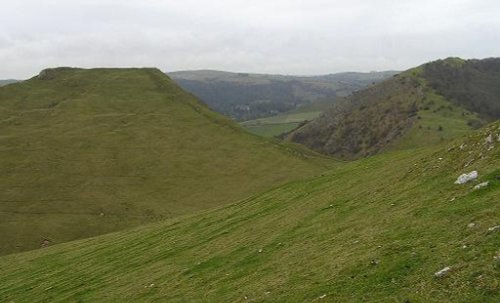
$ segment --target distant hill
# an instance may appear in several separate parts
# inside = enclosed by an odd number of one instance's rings
[[[329,110],[315,120],[294,131],[288,136],[289,140],[303,144],[317,151],[349,159],[371,155],[387,149],[415,147],[429,145],[462,135],[486,123],[500,118],[500,59],[466,60],[455,58],[449,58],[429,63],[402,73],[378,84],[357,92],[333,105]]]
[[[0,80],[0,87],[5,85],[18,82],[18,80],[10,79],[6,79],[8,80]]]
[[[167,73],[182,87],[197,96],[216,111],[240,121],[272,116],[284,112],[319,101],[327,100],[332,101],[339,97],[348,95],[352,92],[381,81],[397,73],[393,71],[362,73],[351,72],[318,76],[292,76],[225,72],[209,70],[200,70],[196,71],[183,71]]]
[[[231,120],[213,112],[191,95],[185,92],[163,73],[155,69],[89,69],[58,68],[45,70],[32,79],[0,88],[0,250],[0,254],[15,252],[100,234],[225,204],[301,177],[314,175],[324,169],[323,162],[314,153],[263,139],[247,133]]]

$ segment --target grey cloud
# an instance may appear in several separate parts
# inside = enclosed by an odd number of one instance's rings
[[[500,17],[500,2],[491,0],[419,1],[362,0],[342,1],[308,0],[279,0],[171,1],[147,0],[117,1],[112,0],[38,1],[18,0],[4,3],[0,12],[3,27],[0,36],[0,78],[28,78],[47,66],[155,66],[165,70],[194,69],[210,68],[237,71],[295,74],[318,74],[353,70],[362,71],[392,69],[404,69],[427,61],[449,56],[474,57],[500,56]]]

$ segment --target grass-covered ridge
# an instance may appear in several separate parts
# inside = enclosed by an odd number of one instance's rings
[[[36,248],[79,238],[95,235],[224,204],[305,176],[311,176],[323,170],[323,161],[318,162],[315,155],[310,152],[263,139],[247,133],[231,120],[213,112],[191,95],[185,92],[158,69],[89,69],[59,68],[46,70],[32,79],[0,88],[0,254]]]
[[[0,300],[8,302],[121,302],[125,301],[174,302],[425,302],[498,302],[500,243],[500,175],[500,122],[467,137],[441,146],[387,153],[343,165],[321,176],[304,181],[297,181],[225,207],[132,230],[59,245],[31,252],[1,257]],[[478,170],[479,179],[463,185],[453,184],[459,174]],[[435,273],[446,267],[452,268],[444,277],[436,278]],[[472,188],[481,182],[490,182],[487,186],[476,190]]]

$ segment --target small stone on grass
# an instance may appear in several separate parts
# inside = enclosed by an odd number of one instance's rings
[[[438,278],[444,277],[448,275],[451,270],[451,268],[450,267],[446,267],[442,269],[435,273],[434,274],[435,277]]]
[[[487,181],[485,182],[483,182],[478,184],[474,186],[474,190],[475,190],[488,186],[489,182]]]

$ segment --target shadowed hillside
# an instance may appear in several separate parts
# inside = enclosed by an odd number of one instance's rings
[[[368,156],[385,150],[432,145],[464,134],[488,121],[493,121],[500,118],[500,59],[466,60],[451,58],[429,63],[417,68],[409,70],[379,84],[355,93],[333,105],[332,108],[315,120],[303,126],[289,135],[289,140],[303,144],[317,151],[349,159]]]
[[[312,175],[323,170],[313,153],[268,141],[246,133],[230,120],[211,111],[191,95],[187,94],[158,69],[83,69],[59,68],[45,70],[32,79],[0,88],[0,217],[0,253],[16,252],[103,233],[200,210],[234,201],[294,179]]]
[[[59,245],[41,250],[0,258],[1,273],[0,300],[20,302],[157,302],[442,302],[499,302],[500,296],[498,291],[500,258],[500,204],[500,122],[467,137],[439,147],[392,152],[345,164],[319,177],[292,183],[221,208],[132,230]],[[458,176],[474,170],[478,172],[478,179],[460,185],[454,183]]]
[[[492,58],[481,60],[464,60],[457,58],[450,58],[446,60],[442,60],[430,63],[423,66],[423,75],[430,87],[449,100],[453,103],[464,107],[471,111],[476,112],[488,120],[492,121],[500,118],[500,58]]]
[[[346,96],[352,92],[388,78],[396,73],[392,71],[364,73],[351,72],[317,76],[291,76],[224,72],[208,70],[201,70],[197,71],[183,71],[167,73],[186,90],[194,94],[216,111],[238,120],[248,120],[271,116],[288,111],[320,101],[328,100],[332,102],[338,97]]]

